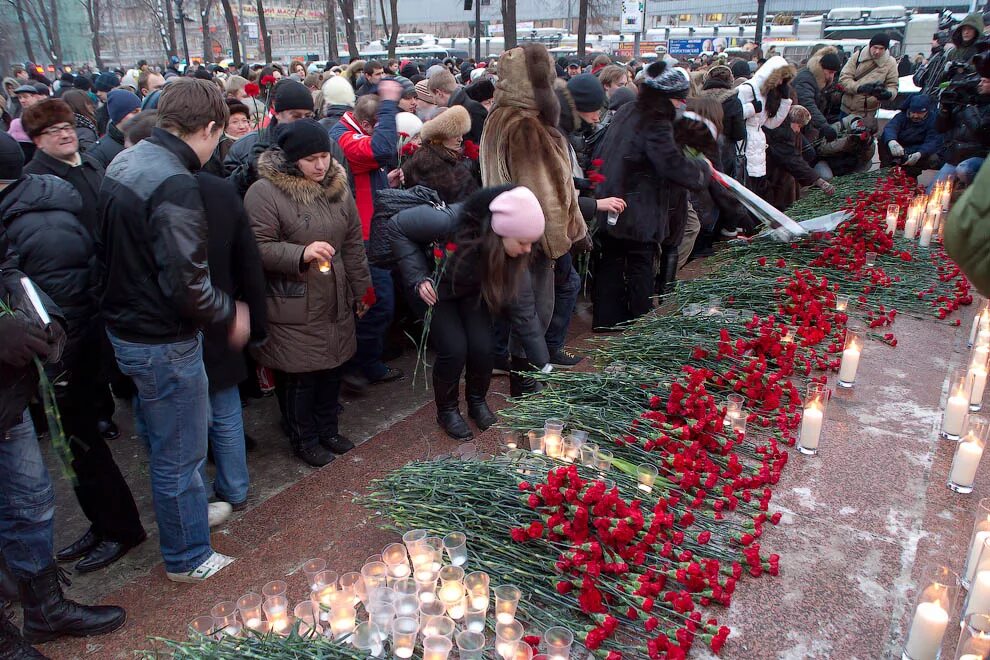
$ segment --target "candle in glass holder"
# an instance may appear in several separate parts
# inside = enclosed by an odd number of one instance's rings
[[[460,621],[464,616],[466,605],[466,595],[463,587],[460,587],[460,593],[455,593],[452,591],[441,591],[440,598],[445,607],[447,616],[455,621]]]
[[[486,630],[487,610],[487,602],[484,608],[476,608],[470,601],[466,609],[463,624],[466,630],[478,633],[482,633]]]
[[[323,274],[328,274],[331,270],[331,264],[330,260],[319,258],[318,263],[319,272]]]
[[[332,610],[330,618],[330,626],[332,634],[336,638],[340,638],[353,632],[356,626],[356,610],[352,607],[340,607]]]
[[[462,532],[453,532],[443,537],[443,546],[453,566],[461,566],[466,563],[468,558],[467,549],[467,536]]]
[[[455,622],[447,616],[440,615],[436,616],[421,617],[421,632],[423,637],[438,636],[445,637],[449,639],[452,638],[453,632],[456,626]]]
[[[914,240],[917,233],[917,227],[918,221],[917,214],[912,206],[905,221],[904,237],[910,240]]]
[[[944,413],[941,433],[942,437],[953,440],[958,440],[962,433],[971,398],[971,381],[968,375],[968,370],[956,370],[950,382],[949,396]]]
[[[655,483],[658,476],[658,471],[655,466],[647,464],[642,464],[637,467],[637,472],[638,488],[642,491],[648,493],[652,492]]]
[[[990,537],[990,498],[982,498],[979,503],[978,510],[971,535],[966,564],[960,580],[962,587],[968,589],[973,578],[978,569],[990,570],[990,551],[984,557],[982,553]],[[981,566],[981,558],[986,560],[985,566]]]
[[[446,660],[449,654],[453,644],[449,638],[438,636],[431,636],[425,638],[423,642],[423,660]]]
[[[900,213],[900,207],[896,204],[890,204],[887,206],[886,219],[886,233],[892,235],[895,233]]]
[[[977,572],[972,581],[963,609],[963,617],[974,613],[981,614],[985,614],[990,612],[990,570],[982,570]]]
[[[976,315],[973,320],[968,342],[969,347],[972,348],[976,342],[978,332],[982,329],[988,327],[988,309],[986,303],[983,307]]]
[[[230,636],[239,636],[243,628],[237,618],[238,608],[237,603],[233,601],[224,601],[215,605],[211,610],[211,614],[218,634],[222,634]]]
[[[849,295],[836,295],[835,300],[835,309],[838,311],[844,311],[847,309],[849,301]]]
[[[439,577],[441,581],[441,587],[438,595],[441,600],[445,602],[453,599],[458,596],[463,592],[464,588],[463,582],[465,574],[462,568],[455,566],[444,566],[439,572]]]
[[[507,624],[497,623],[495,629],[496,638],[495,647],[497,653],[505,660],[510,660],[515,649],[515,643],[521,640],[524,632],[523,627],[519,622],[514,621]]]
[[[971,392],[969,410],[971,412],[977,412],[981,410],[988,377],[988,366],[985,361],[981,362],[978,356],[974,354],[974,358],[970,363],[968,376],[971,381]]]
[[[797,447],[800,452],[807,455],[817,455],[825,412],[828,401],[828,391],[825,385],[820,383],[809,384],[803,412],[801,428]]]
[[[469,630],[465,630],[457,634],[456,639],[460,660],[484,660],[484,650],[486,643],[486,638],[481,632]]]
[[[260,594],[249,592],[238,599],[237,603],[241,618],[245,626],[253,630],[260,630],[263,626],[263,614],[262,607],[263,599]]]
[[[864,256],[864,262],[866,267],[871,267],[875,266],[876,261],[877,257],[877,253],[873,251],[867,251]]]
[[[554,434],[549,432],[544,435],[543,440],[544,451],[548,457],[555,458],[561,458],[562,456],[563,443],[560,435]]]
[[[188,624],[189,634],[190,638],[194,639],[197,637],[213,637],[216,631],[213,616],[200,616],[193,620]]]
[[[394,543],[385,547],[382,554],[382,558],[387,568],[387,577],[393,579],[400,579],[408,577],[411,572],[409,565],[405,546],[400,543]]]
[[[858,330],[847,326],[843,353],[838,376],[838,386],[845,388],[853,388],[860,359],[862,348],[862,339]]]
[[[527,434],[530,450],[535,454],[544,454],[544,435],[538,431],[529,431]]]
[[[948,625],[949,615],[954,609],[956,601],[958,576],[946,567],[940,566],[931,575],[926,586],[919,594],[904,649],[904,655],[911,660],[925,660],[937,658],[945,631]]]
[[[546,630],[543,637],[544,645],[550,660],[567,660],[569,659],[574,638],[572,631],[567,628],[559,626],[554,626]]]
[[[987,434],[987,422],[975,417],[969,417],[967,423],[964,435],[956,448],[947,484],[948,488],[959,493],[968,493],[972,492],[976,473],[984,450]]]
[[[414,652],[417,636],[419,629],[419,623],[417,619],[412,617],[400,617],[393,622],[391,634],[392,634],[392,651],[394,656],[401,659],[410,658]]]
[[[272,631],[278,634],[287,634],[289,630],[288,599],[284,596],[274,596],[266,600],[263,606],[266,618]]]
[[[495,612],[497,624],[511,624],[515,619],[515,615],[521,595],[521,591],[517,587],[510,585],[500,585],[494,589],[495,597]]]
[[[921,230],[919,241],[919,246],[926,248],[930,246],[932,237],[934,230],[934,226],[933,221],[929,218],[924,223]]]
[[[956,648],[956,652],[953,657],[959,660],[984,660],[990,656],[990,616],[985,613],[972,613],[964,616],[959,642]]]

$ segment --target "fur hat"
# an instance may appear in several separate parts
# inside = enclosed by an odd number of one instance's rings
[[[468,111],[462,106],[454,106],[449,108],[424,124],[420,132],[420,136],[424,142],[435,141],[442,141],[449,138],[460,137],[469,132],[471,128],[471,121]]]
[[[807,125],[810,122],[811,118],[810,112],[804,107],[800,105],[793,105],[790,110],[788,116],[788,122],[798,124],[803,127]]]
[[[57,124],[68,123],[75,126],[75,116],[69,105],[60,99],[45,99],[24,111],[22,118],[22,124],[28,136],[33,139],[41,135],[44,130]]]
[[[424,124],[422,120],[415,114],[407,112],[399,112],[396,116],[396,129],[398,133],[407,135],[411,138],[417,136],[420,132]]]
[[[495,84],[489,79],[483,79],[475,82],[465,88],[466,95],[471,99],[480,103],[493,98],[495,91]]]
[[[340,76],[333,76],[324,82],[321,89],[325,104],[330,105],[344,105],[353,107],[355,100],[355,91],[352,85],[344,78]]]
[[[676,67],[669,67],[666,62],[661,60],[651,64],[645,69],[643,84],[659,92],[663,95],[672,98],[686,98],[690,88],[690,78],[683,69]]]
[[[712,80],[717,80],[731,85],[734,79],[732,71],[728,66],[722,65],[717,65],[710,69],[705,76],[705,81]]]

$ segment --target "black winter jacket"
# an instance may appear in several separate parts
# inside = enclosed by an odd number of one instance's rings
[[[39,148],[32,161],[24,167],[24,174],[45,175],[53,175],[70,183],[79,194],[82,200],[82,207],[77,216],[92,237],[96,236],[98,220],[97,215],[100,189],[105,172],[104,168],[93,158],[87,154],[81,154],[81,165],[74,167],[45,153]]]
[[[712,98],[720,103],[723,109],[723,126],[720,138],[719,154],[720,158],[720,170],[729,173],[735,174],[736,144],[746,139],[746,126],[742,104],[734,88],[728,83],[715,79],[710,79],[705,84],[699,96]]]
[[[488,206],[495,195],[504,191],[504,187],[482,189],[461,205],[445,209],[425,205],[401,211],[389,221],[388,230],[404,285],[418,297],[415,291],[422,282],[435,276],[431,245],[436,242],[442,245],[455,239],[465,208],[470,208],[473,215],[487,212]],[[545,365],[550,361],[542,327],[537,317],[528,268],[523,270],[523,279],[520,283],[517,298],[504,310],[496,310],[492,313],[506,315],[524,346],[528,358],[534,365]],[[481,272],[480,255],[475,253],[462,257],[456,251],[436,288],[439,299],[481,297]]]
[[[250,345],[257,346],[264,342],[268,335],[265,290],[265,279],[258,247],[241,199],[231,182],[201,170],[196,176],[202,196],[208,224],[208,246],[210,278],[214,286],[233,298],[247,303],[250,311],[251,333]],[[226,324],[214,324],[204,329],[203,357],[211,391],[215,392],[235,386],[246,378],[248,374],[243,352],[230,349]]]
[[[977,96],[977,103],[972,105],[963,105],[941,106],[936,121],[936,130],[945,134],[944,145],[944,157],[947,164],[958,165],[961,161],[975,157],[986,157],[990,151],[990,95]]]
[[[671,121],[654,121],[645,127],[639,102],[624,105],[614,117],[602,148],[604,162],[600,171],[606,179],[596,187],[596,198],[621,197],[628,205],[615,224],[599,223],[612,238],[662,244],[670,238],[674,243],[679,242],[686,219],[677,209],[686,209],[686,190],[699,190],[706,186],[710,178],[709,167],[704,161],[687,159],[675,142]]]
[[[125,135],[111,122],[108,126],[106,134],[90,149],[86,153],[101,164],[105,170],[117,155],[124,150]]]
[[[207,220],[198,184],[193,174],[201,166],[198,157],[182,140],[156,127],[151,137],[120,154],[108,169],[101,192],[99,209],[100,223],[97,256],[100,263],[102,291],[101,308],[109,330],[124,340],[148,343],[169,343],[193,337],[201,326],[231,321],[234,311],[232,299],[213,285],[209,275],[207,260]]]
[[[819,130],[829,123],[823,111],[824,103],[821,89],[813,71],[806,66],[799,71],[793,81],[793,85],[797,98],[797,103],[806,108],[811,115],[811,126]]]
[[[480,144],[481,136],[488,113],[484,106],[479,102],[474,100],[467,96],[465,89],[462,85],[452,94],[448,103],[448,107],[460,105],[464,107],[468,112],[471,119],[471,128],[468,133],[464,135],[464,139],[473,141],[476,144]]]

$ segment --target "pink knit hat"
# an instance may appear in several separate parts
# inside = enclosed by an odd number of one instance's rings
[[[493,199],[488,208],[492,212],[491,224],[492,230],[498,235],[504,238],[512,238],[527,242],[536,242],[543,236],[545,227],[545,217],[539,202],[534,193],[524,186],[518,186],[500,194]]]

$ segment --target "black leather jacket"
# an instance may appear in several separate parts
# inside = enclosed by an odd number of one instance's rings
[[[97,254],[101,271],[101,308],[109,330],[124,340],[148,343],[169,343],[192,337],[201,326],[230,322],[234,313],[233,303],[229,296],[212,285],[207,264],[207,222],[199,187],[193,172],[199,169],[200,163],[194,152],[180,139],[156,127],[151,137],[118,155],[108,168],[100,194],[99,227]]]

